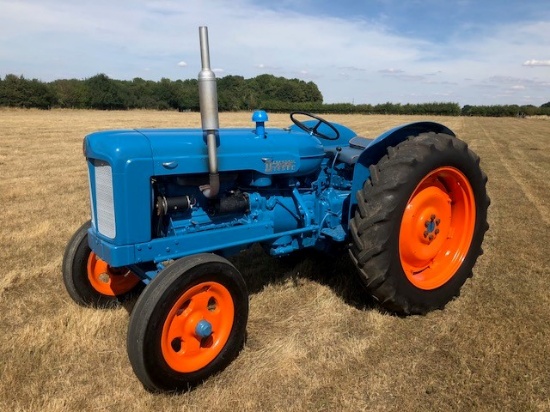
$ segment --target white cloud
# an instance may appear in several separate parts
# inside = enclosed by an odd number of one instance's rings
[[[550,66],[550,60],[542,60],[530,59],[532,60],[528,60],[523,63],[523,66],[535,67],[536,66]]]
[[[378,73],[382,74],[383,76],[405,81],[419,81],[424,80],[424,75],[418,74],[410,74],[400,69],[391,68],[387,69],[378,70]],[[436,84],[436,82],[431,82],[432,84]]]
[[[550,80],[544,70],[525,70],[524,66],[531,67],[550,66],[550,61],[529,59],[533,56],[547,56],[550,39],[550,21],[522,22],[491,27],[474,39],[459,32],[447,42],[437,38],[431,41],[416,39],[386,26],[391,20],[368,21],[299,13],[280,5],[274,10],[249,0],[212,0],[208,2],[197,0],[164,0],[152,2],[148,0],[107,0],[60,2],[56,0],[27,0],[23,2],[0,0],[0,56],[2,75],[10,72],[48,80],[65,77],[85,78],[101,72],[110,73],[114,78],[129,79],[142,75],[145,66],[151,79],[180,78],[184,66],[192,73],[200,70],[198,26],[209,25],[211,61],[215,66],[225,68],[220,73],[254,77],[259,70],[283,76],[314,78],[327,102],[353,101],[360,103],[432,101],[443,95],[462,104],[513,103],[514,95],[509,101],[497,96],[515,85],[524,87],[523,92],[534,96],[547,94],[533,104],[546,102]],[[486,97],[479,94],[479,85],[489,86]],[[438,81],[428,81],[427,77],[436,75]],[[514,80],[502,81],[507,75]]]
[[[254,66],[256,68],[265,71],[277,71],[281,69],[279,66],[264,64],[265,63],[261,63]]]
[[[181,61],[176,64],[180,67],[185,67],[189,65],[185,62],[185,61]]]
[[[364,72],[367,70],[363,67],[347,66],[343,67],[340,67],[338,68],[339,70],[357,72]]]
[[[383,69],[378,71],[379,73],[392,75],[396,74],[400,74],[404,73],[404,71],[400,69],[390,68],[386,69]]]

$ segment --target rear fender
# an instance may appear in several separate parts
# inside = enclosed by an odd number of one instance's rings
[[[433,122],[417,122],[398,126],[385,132],[379,136],[368,145],[361,154],[358,159],[354,169],[349,207],[348,220],[353,216],[357,202],[356,194],[358,190],[361,190],[365,181],[370,177],[369,167],[377,163],[386,153],[388,147],[397,145],[409,137],[414,137],[426,132],[444,133],[455,137],[455,133],[445,126],[441,124]]]

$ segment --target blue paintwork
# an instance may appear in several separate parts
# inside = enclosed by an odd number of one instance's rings
[[[252,121],[256,122],[256,128],[255,132],[257,136],[261,138],[265,138],[266,137],[265,130],[265,122],[269,121],[268,120],[268,116],[267,113],[263,110],[257,110],[253,113],[252,120]]]
[[[138,241],[144,241],[150,238],[150,230],[142,225],[135,225],[135,218],[150,220],[150,208],[147,202],[134,203],[136,194],[150,194],[150,178],[154,173],[152,154],[148,139],[142,135],[132,130],[98,132],[88,136],[85,140],[85,152],[87,153],[90,179],[93,183],[95,177],[92,162],[97,159],[105,161],[111,165],[113,172],[114,202],[116,206],[119,230],[113,245],[127,244]],[[92,184],[92,197],[95,192],[95,188]],[[124,213],[128,210],[132,210],[132,213]]]
[[[96,205],[95,165],[106,161],[112,168],[114,211],[116,218],[116,235],[114,239],[105,238],[93,224],[89,231],[89,243],[94,252],[114,267],[128,266],[146,282],[154,277],[165,261],[203,252],[215,252],[228,255],[257,242],[273,255],[283,255],[309,246],[327,250],[333,242],[346,242],[348,235],[347,223],[356,201],[354,194],[369,176],[368,168],[385,154],[387,146],[397,144],[408,136],[430,131],[453,134],[449,129],[436,123],[424,122],[399,126],[374,139],[364,151],[349,148],[349,140],[357,134],[343,125],[334,124],[340,135],[337,141],[329,141],[311,136],[294,125],[286,129],[264,128],[268,117],[262,110],[253,114],[254,128],[219,129],[218,168],[221,179],[220,199],[232,200],[246,198],[246,206],[217,213],[215,208],[221,200],[208,200],[202,195],[199,185],[207,183],[208,161],[204,133],[199,129],[148,129],[107,131],[90,134],[85,138],[85,151],[89,166],[91,201]],[[155,206],[157,196],[192,199],[188,208],[173,210],[167,215],[159,218]],[[334,156],[344,150],[359,154],[353,161],[342,155],[342,159]],[[328,135],[335,134],[329,127],[320,126],[319,131]],[[156,264],[157,270],[151,269],[151,264]],[[305,124],[316,125],[315,120]]]
[[[94,133],[86,137],[86,154],[88,158],[106,160],[113,168],[113,173],[123,172],[127,162],[134,162],[134,159],[145,159],[152,163],[154,175],[200,173],[208,173],[207,150],[201,130],[191,129],[141,129],[133,131],[118,131]],[[251,129],[220,129],[218,138],[224,143],[218,147],[219,171],[252,170],[267,174],[286,174],[303,175],[315,171],[319,166],[324,155],[323,145],[316,139],[304,138],[304,134],[276,129],[266,129],[269,139],[259,138]],[[266,167],[266,161],[261,159],[269,159],[273,162],[287,161],[292,162],[286,166]]]
[[[208,321],[203,319],[198,322],[195,329],[195,333],[197,337],[203,339],[209,337],[212,333],[212,325]]]
[[[266,122],[268,121],[268,117],[267,113],[263,110],[256,110],[255,112],[254,110],[252,117],[252,121],[257,122]]]

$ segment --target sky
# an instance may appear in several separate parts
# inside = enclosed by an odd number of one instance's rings
[[[200,69],[198,26],[209,26],[211,65],[217,76],[238,75],[250,78],[264,73],[316,82],[326,103],[350,102],[356,104],[446,102],[455,102],[461,105],[526,104],[540,105],[550,101],[550,2],[544,0],[225,0],[0,0],[0,77],[10,73],[44,81],[66,78],[85,79],[102,72],[112,78],[130,80],[136,77],[153,80],[165,77],[173,80],[196,78]]]

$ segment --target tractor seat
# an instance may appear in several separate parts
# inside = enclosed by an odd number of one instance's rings
[[[349,140],[349,146],[342,147],[338,155],[338,159],[339,161],[350,165],[354,165],[357,161],[358,158],[363,151],[370,143],[374,139],[370,139],[360,136],[356,136]],[[337,154],[337,146],[331,146],[325,148],[325,152],[335,155]]]

